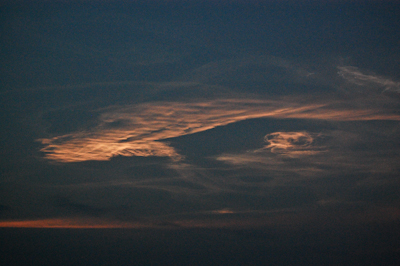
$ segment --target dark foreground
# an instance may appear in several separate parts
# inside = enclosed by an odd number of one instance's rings
[[[0,229],[1,265],[399,265],[400,259],[400,225],[396,224],[389,224],[371,225],[354,228],[327,229],[314,232],[307,230],[273,230],[269,229],[257,230],[204,229],[181,229],[167,230],[143,229],[139,230],[123,229]]]

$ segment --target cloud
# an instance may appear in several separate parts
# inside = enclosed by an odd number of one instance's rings
[[[378,89],[383,89],[382,93],[386,91],[400,93],[400,82],[393,81],[393,80],[376,75],[372,74],[365,74],[360,70],[356,67],[352,66],[339,66],[338,69],[339,69],[338,73],[341,77],[350,82],[357,85],[362,86],[372,86]]]
[[[102,219],[86,218],[78,217],[76,218],[50,218],[46,219],[26,220],[20,220],[0,221],[0,228],[4,227],[19,228],[76,228],[74,229],[83,228],[137,228],[141,228],[146,227],[142,224],[136,224],[131,222],[109,221]]]
[[[246,222],[247,216],[288,207],[303,208],[331,198],[345,204],[348,200],[337,192],[325,192],[325,183],[339,186],[342,179],[349,177],[351,187],[360,178],[385,175],[394,171],[396,156],[381,156],[368,143],[384,143],[378,139],[360,140],[359,127],[353,137],[348,131],[350,125],[361,126],[378,131],[372,137],[389,131],[381,127],[368,126],[366,121],[383,120],[382,124],[394,124],[400,122],[400,115],[394,111],[396,103],[384,95],[370,97],[378,94],[369,93],[361,97],[354,91],[350,100],[331,88],[314,96],[304,95],[271,96],[261,92],[242,94],[234,93],[225,87],[186,82],[166,83],[125,84],[126,92],[131,85],[132,91],[124,102],[106,100],[100,110],[98,105],[90,108],[98,117],[89,123],[92,127],[39,139],[46,159],[59,162],[110,161],[100,163],[70,164],[62,166],[81,168],[94,165],[105,170],[93,179],[71,185],[67,181],[58,187],[50,186],[45,189],[62,191],[70,201],[54,207],[55,217],[67,211],[72,215],[112,218],[133,221],[134,226],[218,227],[243,225],[250,226],[279,222],[279,217],[275,220],[264,217]],[[247,135],[231,131],[253,123],[237,123],[245,120],[267,118],[257,125],[268,124],[258,129],[256,139],[251,129]],[[215,137],[217,132],[233,145],[220,145],[216,150],[213,142],[207,145],[207,137]],[[211,153],[196,153],[196,142],[204,147],[214,149]],[[165,157],[153,158],[110,159],[121,156],[148,157]],[[253,138],[251,143],[245,140],[243,145],[237,145],[242,136]],[[322,77],[317,71],[308,81]],[[208,70],[211,74],[219,64],[213,64]],[[198,77],[210,75],[199,70]],[[218,127],[225,127],[206,133],[198,134]],[[90,195],[84,198],[69,195]],[[360,85],[345,83],[352,88]],[[289,72],[296,72],[296,67],[292,67]],[[188,151],[185,146],[195,147]],[[240,73],[240,66],[234,70]],[[211,222],[204,219],[207,215]],[[297,121],[294,127],[291,121]]]
[[[383,110],[365,109],[356,109],[346,106],[337,106],[325,103],[310,103],[301,99],[258,100],[250,98],[210,100],[195,102],[153,102],[127,106],[111,107],[100,116],[100,122],[93,130],[74,133],[48,138],[38,139],[45,147],[41,149],[47,159],[63,162],[76,162],[92,160],[107,160],[118,155],[125,156],[149,156],[168,157],[175,161],[179,161],[184,158],[174,148],[169,146],[165,140],[212,129],[219,126],[223,126],[240,121],[256,118],[295,118],[333,120],[341,121],[364,120],[400,120],[400,115],[387,113]]]
[[[368,208],[357,206],[339,206],[335,209],[321,206],[317,208],[285,209],[269,211],[257,210],[241,212],[226,210],[209,211],[193,213],[154,217],[147,221],[135,222],[131,222],[98,218],[86,217],[54,218],[27,220],[14,220],[0,221],[0,228],[71,228],[75,229],[84,228],[91,228],[95,229],[108,228],[127,228],[131,229],[150,228],[167,228],[171,229],[184,228],[266,228],[284,228],[297,229],[306,227],[312,229],[332,228],[336,226],[351,225],[358,225],[367,223],[384,223],[396,221],[400,220],[400,209],[396,207],[374,206]],[[323,216],[323,222],[320,221]]]
[[[304,155],[308,155],[320,153],[323,147],[316,148],[312,146],[315,137],[319,137],[315,134],[306,132],[274,132],[266,135],[264,139],[268,144],[261,150],[270,149],[271,153],[276,153],[288,156],[293,157]]]
[[[217,161],[225,163],[234,167],[245,167],[251,169],[261,169],[265,175],[274,177],[267,181],[268,186],[273,186],[285,184],[294,184],[298,181],[313,180],[324,177],[341,176],[345,173],[357,174],[365,177],[369,176],[373,179],[378,175],[389,175],[396,171],[398,158],[395,151],[397,141],[388,135],[383,137],[371,136],[371,132],[363,132],[363,127],[353,128],[346,122],[342,122],[346,124],[347,131],[325,129],[323,133],[319,133],[303,131],[295,132],[275,132],[267,134],[264,139],[268,143],[263,148],[236,153],[223,153],[214,157]],[[393,149],[385,146],[388,141],[392,141]]]

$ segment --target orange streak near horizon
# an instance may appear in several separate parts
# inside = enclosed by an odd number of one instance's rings
[[[52,218],[50,219],[27,220],[21,221],[0,221],[0,228],[77,228],[75,229],[83,228],[81,229],[88,228],[140,228],[145,226],[137,224],[132,223],[112,222],[103,221],[99,220],[90,220],[66,218]]]
[[[400,221],[400,209],[396,207],[374,207],[364,210],[355,210],[347,212],[342,212],[340,208],[336,209],[327,208],[281,211],[264,211],[256,210],[243,212],[246,216],[240,217],[230,216],[236,212],[227,209],[209,212],[215,215],[211,217],[208,215],[190,219],[180,218],[161,221],[154,220],[146,223],[132,222],[108,221],[99,219],[67,218],[56,218],[20,221],[0,221],[0,228],[40,228],[91,229],[143,229],[145,228],[152,229],[205,228],[241,228],[274,227],[289,228],[293,229],[297,226],[326,227],[347,224],[349,225],[358,224]]]

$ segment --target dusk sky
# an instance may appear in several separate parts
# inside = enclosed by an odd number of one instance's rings
[[[399,265],[400,256],[400,4],[396,1],[142,1],[0,1],[0,265],[371,265]]]

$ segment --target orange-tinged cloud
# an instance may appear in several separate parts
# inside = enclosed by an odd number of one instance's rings
[[[400,116],[396,114],[388,114],[377,112],[376,110],[338,109],[326,104],[301,104],[294,101],[276,100],[231,99],[215,100],[188,103],[182,102],[154,102],[122,107],[115,107],[101,115],[101,123],[91,131],[80,132],[38,140],[45,146],[41,151],[46,153],[46,158],[61,162],[77,162],[91,160],[108,160],[115,156],[150,156],[169,157],[177,162],[183,157],[173,148],[166,143],[159,141],[204,131],[217,127],[249,119],[270,117],[277,118],[293,118],[339,120],[373,120],[377,119],[400,120]]]
[[[289,228],[293,229],[306,226],[323,228],[332,226],[399,221],[400,219],[400,209],[396,207],[380,206],[382,207],[371,206],[370,208],[361,210],[357,209],[348,210],[325,208],[262,210],[251,210],[237,211],[226,209],[188,214],[190,218],[178,214],[174,217],[159,219],[157,217],[149,218],[147,222],[127,222],[108,220],[104,220],[100,218],[55,218],[30,220],[6,221],[0,221],[0,228],[52,228],[89,229],[125,228],[126,229],[159,228],[169,229],[184,228],[247,228],[266,227]]]
[[[50,218],[48,219],[27,220],[13,221],[0,221],[0,228],[48,228],[111,228],[140,228],[145,226],[137,223],[106,221],[98,219],[87,218],[89,219],[77,218]]]
[[[313,147],[311,146],[314,140],[312,134],[307,132],[275,132],[265,136],[264,140],[268,143],[262,150],[266,149],[270,149],[272,153],[276,153],[285,155],[293,157],[304,155],[309,155],[316,154],[321,152],[321,148]]]
[[[236,212],[226,208],[224,209],[212,211],[212,213],[217,214],[232,214]]]

